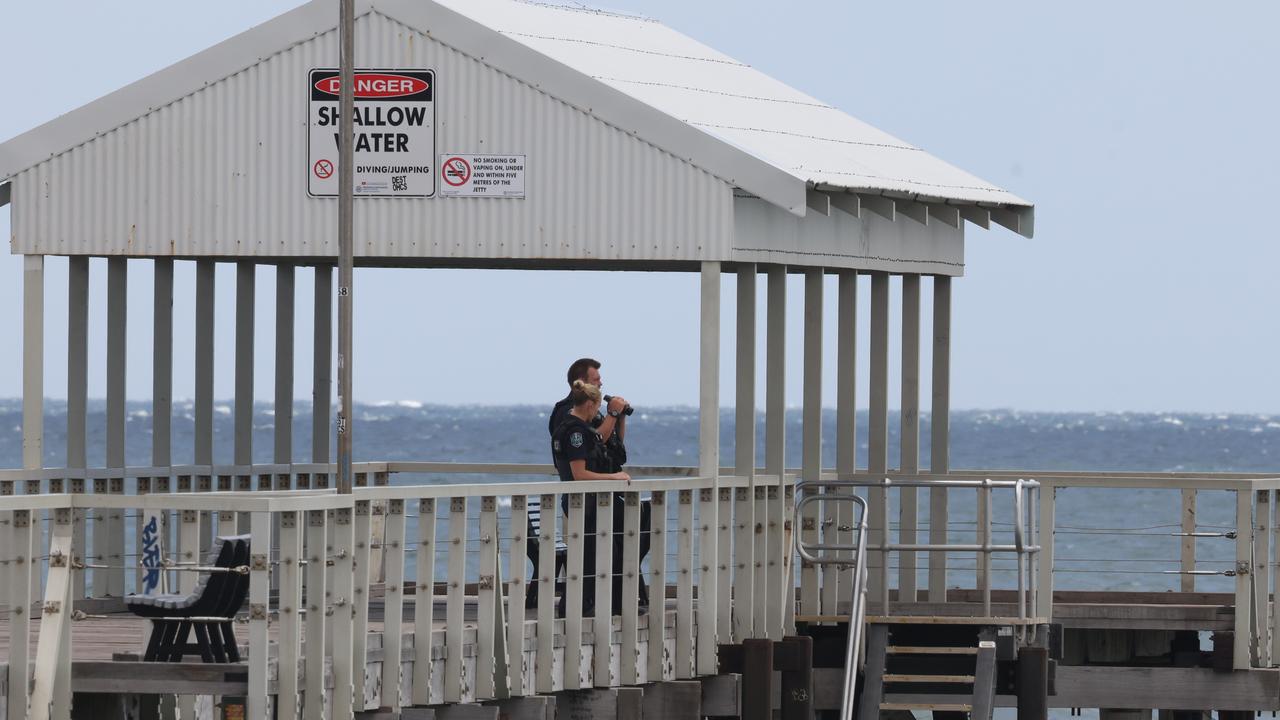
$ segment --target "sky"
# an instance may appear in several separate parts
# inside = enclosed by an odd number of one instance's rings
[[[1280,258],[1273,204],[1280,191],[1276,68],[1280,68],[1280,5],[1261,1],[1206,5],[1187,2],[1055,3],[923,0],[915,3],[610,0],[595,5],[647,15],[1037,204],[1035,239],[967,226],[965,277],[954,282],[952,407],[1066,411],[1280,412],[1280,328],[1274,277]],[[355,397],[361,401],[405,400],[457,404],[545,403],[562,393],[564,366],[587,354],[603,359],[606,388],[642,406],[697,403],[698,278],[691,274],[359,270],[357,274]],[[0,111],[0,140],[8,139],[291,8],[296,0],[227,0],[211,3],[132,0],[126,3],[48,1],[8,4],[0,28],[0,48],[9,66]],[[20,259],[0,253],[0,333],[0,398],[21,395]],[[46,396],[65,397],[65,261],[53,259],[47,277]],[[607,318],[590,337],[570,343],[560,339],[566,297],[611,297]],[[105,266],[93,264],[90,396],[103,396]],[[149,271],[137,262],[130,271],[130,341],[150,346]],[[800,402],[801,282],[790,287],[788,399]],[[722,405],[732,404],[733,279],[724,278]],[[216,396],[232,396],[230,305],[219,311]],[[192,395],[193,335],[180,323],[177,329],[175,396]],[[128,396],[142,400],[150,395],[149,356],[130,356]],[[823,398],[834,402],[834,312],[829,312]],[[307,339],[300,331],[295,396],[310,397]],[[180,267],[174,317],[191,316],[190,270]],[[271,353],[262,352],[256,374],[256,396],[273,397]],[[310,272],[298,275],[298,325],[309,326]],[[269,302],[262,305],[257,330],[258,347],[270,350],[274,331]],[[388,310],[408,300],[440,311],[409,319]],[[234,269],[219,268],[220,298],[234,294]],[[261,270],[258,298],[273,298],[273,274]],[[9,208],[0,209],[0,235],[10,236]],[[865,407],[865,322],[860,402]]]

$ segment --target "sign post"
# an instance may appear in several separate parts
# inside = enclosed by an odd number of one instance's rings
[[[352,328],[353,232],[354,130],[354,0],[340,0],[340,62],[338,164],[339,180],[338,339],[338,368],[339,378],[337,428],[338,492],[343,495],[352,493],[352,356],[353,337]]]

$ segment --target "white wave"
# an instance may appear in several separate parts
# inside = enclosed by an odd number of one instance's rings
[[[1169,416],[1159,418],[1160,423],[1168,424],[1176,426],[1183,426],[1184,422],[1178,418]]]
[[[148,410],[142,409],[138,409],[140,410],[135,410],[129,413],[130,417],[147,418],[151,415]]]
[[[1272,421],[1266,423],[1266,427],[1270,429],[1280,429],[1280,422],[1276,422]]]
[[[223,415],[230,415],[232,411],[230,406],[226,405],[218,405],[214,407],[215,413]]]
[[[395,403],[399,407],[409,409],[421,409],[424,407],[424,403],[414,400],[400,400]]]

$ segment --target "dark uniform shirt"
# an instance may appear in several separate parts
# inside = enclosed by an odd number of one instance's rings
[[[552,436],[552,453],[561,481],[573,481],[571,463],[576,460],[585,460],[587,469],[598,472],[602,471],[603,443],[594,429],[587,423],[570,413],[564,421],[557,427]]]
[[[557,429],[569,415],[573,407],[569,396],[567,396],[556,403],[549,418],[548,429],[549,435],[554,436]]]

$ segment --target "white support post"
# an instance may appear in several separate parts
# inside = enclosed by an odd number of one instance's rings
[[[757,613],[755,598],[756,585],[765,579],[757,574],[755,531],[757,503],[755,499],[756,435],[756,328],[757,270],[755,264],[742,264],[737,269],[736,341],[735,464],[735,476],[748,478],[748,487],[736,489],[734,513],[732,642],[739,643],[754,636],[764,613]]]
[[[22,457],[25,470],[43,468],[44,334],[44,257],[40,255],[24,255],[23,260],[23,318],[22,331],[23,353],[23,394]]]
[[[822,462],[822,396],[823,292],[823,271],[818,267],[805,270],[804,297],[802,448],[801,477],[803,481],[817,482],[821,480]],[[800,574],[801,580],[800,611],[806,615],[834,614],[833,604],[838,594],[838,584],[835,573],[831,573],[830,589],[823,589],[829,578],[815,565],[802,560]],[[816,545],[822,532],[818,526],[829,519],[834,520],[835,503],[823,503],[823,508],[811,503],[801,520],[800,533],[805,542]]]
[[[595,537],[587,537],[586,542],[595,544],[594,588],[593,656],[592,686],[606,688],[611,686],[610,668],[612,629],[612,594],[613,574],[617,569],[613,567],[613,493],[595,493],[596,508]]]
[[[1252,665],[1253,623],[1251,608],[1253,601],[1251,597],[1251,571],[1253,543],[1253,492],[1244,488],[1236,490],[1236,561],[1234,622],[1233,670],[1249,669]]]
[[[405,522],[404,499],[391,499],[386,502],[384,556],[386,564],[383,631],[382,636],[383,658],[380,706],[398,710],[402,706],[401,689],[401,671],[405,560]]]
[[[933,283],[933,339],[932,364],[931,449],[930,473],[937,475],[949,472],[950,349],[951,345],[951,278],[947,276],[935,276]],[[929,543],[937,545],[948,543],[948,489],[944,487],[930,488]],[[929,552],[928,591],[929,601],[935,603],[947,602],[947,554],[942,551]],[[1042,532],[1052,541],[1052,524],[1041,524]],[[1041,585],[1040,590],[1043,595],[1046,586]],[[1053,571],[1049,562],[1048,574]]]
[[[368,709],[368,694],[366,690],[366,676],[369,606],[370,573],[371,513],[370,502],[356,500],[355,504],[354,527],[355,543],[353,588],[353,695],[356,712]]]
[[[556,495],[545,494],[540,496],[538,550],[537,599],[537,624],[534,689],[536,693],[543,694],[553,692],[555,688],[553,665],[554,648],[556,559],[556,530],[559,508]]]
[[[274,429],[274,462],[279,463],[290,463],[293,459],[292,444],[293,412],[294,364],[295,269],[294,265],[282,264],[276,267],[275,371]]]
[[[214,334],[216,275],[216,266],[213,260],[204,259],[196,262],[195,321],[194,460],[196,465],[212,465],[214,366],[215,359]]]
[[[717,557],[713,560],[716,564],[717,591],[716,618],[716,642],[731,642],[733,633],[733,599],[731,583],[732,578],[733,524],[734,513],[733,488],[722,487],[717,490],[718,496],[717,521]]]
[[[1266,586],[1271,588],[1270,623],[1270,666],[1280,665],[1280,582],[1277,577],[1276,571],[1280,563],[1280,507],[1276,506],[1280,498],[1280,492],[1270,491],[1269,513],[1272,536],[1272,553],[1271,560],[1266,569]]]
[[[669,493],[662,491],[653,491],[650,498],[651,516],[649,563],[650,561],[650,578],[649,587],[650,609],[648,614],[646,676],[648,683],[667,680],[664,660],[665,654],[666,598],[667,594],[666,561],[668,546],[667,540],[668,506],[666,502]]]
[[[498,575],[496,547],[499,543],[497,517],[497,498],[493,496],[483,496],[480,501],[479,536],[478,554],[477,615],[475,655],[476,661],[473,688],[475,701],[494,699],[498,695],[495,680],[498,659],[495,654],[497,639],[503,628],[495,627],[491,620],[496,613]]]
[[[766,571],[768,592],[766,602],[767,614],[766,631],[768,639],[780,641],[784,633],[785,602],[790,593],[787,588],[795,583],[790,571],[791,544],[783,528],[789,521],[785,514],[782,489],[785,482],[785,459],[786,289],[787,276],[785,266],[775,265],[767,268],[766,353],[766,415],[765,474],[777,479],[777,484],[768,486],[766,493],[767,515],[766,531],[767,537]]]
[[[248,693],[246,699],[246,715],[253,720],[266,720],[270,706],[270,699],[268,686],[270,591],[270,581],[271,513],[260,511],[250,512],[250,544],[251,548],[249,582],[249,630]]]
[[[562,687],[566,690],[577,690],[582,688],[581,670],[582,656],[582,643],[585,546],[584,527],[585,523],[584,512],[585,497],[581,492],[568,495],[568,513],[564,536],[567,546],[566,582],[564,591],[565,603],[563,678]]]
[[[12,512],[11,536],[13,541],[12,547],[6,548],[10,562],[9,587],[9,607],[8,706],[12,708],[27,708],[29,700],[30,656],[30,600],[33,573],[40,563],[34,561],[33,540],[39,528],[40,519],[38,514],[27,510],[17,510]]]
[[[868,472],[879,479],[887,473],[888,373],[889,341],[889,307],[890,277],[886,272],[872,273],[870,339],[870,360]],[[883,519],[883,509],[890,499],[883,486],[870,489],[867,511],[869,515],[869,542],[880,547],[886,546],[889,534]],[[884,550],[868,553],[868,594],[873,597],[884,597],[888,582],[889,554]],[[888,607],[882,607],[881,612],[888,614]]]
[[[467,500],[464,496],[450,499],[450,513],[448,531],[448,584],[446,606],[445,652],[445,675],[443,679],[443,699],[445,703],[458,703],[462,701],[465,592],[467,536]]]
[[[713,487],[718,489],[720,460],[720,428],[719,417],[721,266],[719,262],[704,261],[701,266],[701,293],[699,403],[700,430],[699,435],[699,476],[713,478]],[[700,557],[699,594],[697,628],[696,671],[698,675],[714,675],[718,670],[717,621],[718,599],[722,575],[728,570],[719,563],[719,507],[712,490],[701,504],[699,518],[702,534],[699,551]]]
[[[107,483],[107,493],[113,495],[124,495],[123,469],[125,465],[126,389],[126,369],[128,349],[126,332],[127,314],[127,258],[111,256],[108,260],[106,379],[106,465],[114,471]],[[118,598],[124,596],[124,526],[122,510],[100,508],[97,512],[99,517],[106,516],[105,534],[107,539],[105,545],[94,550],[100,562],[113,567],[106,571],[105,595]]]
[[[795,492],[795,483],[784,482],[782,489],[782,506],[784,521],[782,525],[783,543],[786,553],[782,560],[783,565],[786,576],[790,581],[785,586],[786,593],[783,605],[783,622],[782,629],[784,636],[792,636],[796,634],[796,603],[795,594],[797,587],[794,581],[794,568],[792,560],[795,554],[794,549],[795,540],[793,522],[796,501]]]
[[[1251,584],[1254,592],[1253,603],[1255,638],[1254,649],[1255,665],[1259,667],[1269,667],[1271,663],[1269,655],[1270,647],[1270,640],[1268,636],[1269,604],[1270,595],[1268,587],[1270,560],[1271,517],[1269,491],[1260,489],[1255,495],[1255,522],[1254,545],[1252,551]]]
[[[1185,535],[1181,538],[1180,559],[1180,568],[1182,572],[1180,584],[1180,592],[1195,592],[1195,576],[1192,572],[1196,569],[1196,539],[1193,534],[1197,529],[1196,516],[1197,489],[1193,488],[1186,488],[1181,491],[1181,530]]]
[[[1036,615],[1048,622],[1052,621],[1053,601],[1054,530],[1055,517],[1056,487],[1044,482],[1039,489],[1039,520],[1038,518],[1040,552],[1036,562],[1038,575],[1036,583]]]
[[[856,472],[858,450],[856,401],[857,373],[857,273],[852,270],[841,270],[838,281],[836,410],[836,469],[838,476]],[[836,542],[843,545],[852,545],[855,534],[850,530],[838,529],[851,527],[854,520],[853,509],[849,502],[840,502],[837,513]],[[848,567],[840,567],[837,571],[841,587],[852,588],[853,575]],[[852,552],[843,554],[850,558],[854,556]]]
[[[71,613],[73,609],[71,594],[71,565],[73,530],[73,516],[70,508],[60,508],[52,511],[49,570],[44,599],[39,643],[37,648],[36,671],[32,680],[29,704],[16,704],[19,699],[25,700],[27,687],[25,650],[21,665],[21,688],[16,688],[10,681],[8,701],[11,715],[16,717],[15,708],[27,708],[26,717],[41,720],[56,717],[55,706],[69,717],[70,704],[57,701],[59,685],[64,693],[70,694],[70,676],[71,654],[62,651],[71,644],[64,636],[71,633]],[[10,662],[12,666],[16,659],[11,648]],[[34,528],[29,524],[25,529],[30,533]]]
[[[287,511],[279,514],[280,539],[279,544],[279,593],[278,668],[277,672],[278,692],[276,704],[278,716],[288,718],[300,717],[301,706],[300,701],[299,664],[302,633],[302,561],[304,557],[299,512]]]
[[[411,700],[412,705],[430,705],[431,667],[431,642],[433,630],[435,576],[436,530],[436,505],[434,499],[421,499],[418,506],[418,528],[416,558],[416,589],[414,607],[414,661]]]
[[[330,416],[332,396],[332,353],[333,267],[317,265],[315,269],[314,292],[312,422],[312,463],[330,463]]]
[[[677,680],[690,679],[695,676],[693,661],[694,644],[693,561],[693,539],[695,508],[695,496],[693,490],[678,490],[677,531],[677,591],[675,637],[674,675]]]
[[[327,537],[327,510],[307,511],[306,547],[307,559],[306,577],[305,660],[303,707],[305,720],[324,720],[325,678],[326,617],[329,611],[329,599],[325,594],[327,567],[329,556]]]
[[[353,555],[355,548],[354,507],[336,509],[331,530],[332,534],[333,578],[331,583],[333,615],[330,627],[332,638],[331,656],[334,687],[330,713],[331,718],[351,718],[355,711],[354,672],[364,673],[364,658],[360,658],[358,668],[355,663],[354,646],[354,608],[355,570],[353,566]]]
[[[79,478],[67,477],[68,492],[84,492],[83,470],[87,467],[86,429],[87,417],[88,330],[89,258],[84,256],[69,257],[68,284],[68,334],[66,443],[67,467],[80,471]],[[73,546],[77,554],[83,554],[85,549],[85,519],[83,510],[73,510]],[[167,450],[168,442],[167,414],[163,419],[154,411],[153,446],[163,441]],[[73,598],[85,598],[85,572],[79,571],[72,576]],[[157,334],[154,341],[157,355],[165,337]],[[157,272],[157,283],[161,282],[161,274]],[[163,369],[162,363],[155,372],[160,373]]]
[[[528,694],[523,670],[525,641],[525,604],[527,589],[527,496],[512,496],[509,526],[512,537],[509,548],[509,562],[507,600],[507,660],[510,697],[522,697]]]
[[[902,276],[900,447],[900,471],[905,474],[919,473],[919,451],[920,429],[919,425],[921,278],[916,273]],[[900,513],[898,543],[913,544],[917,542],[918,517],[918,488],[904,486],[900,491]],[[917,554],[913,551],[899,552],[898,588],[900,601],[913,602],[917,601]]]
[[[619,663],[620,681],[621,685],[635,685],[639,683],[638,660],[638,605],[640,582],[640,526],[641,512],[639,492],[629,492],[624,494],[623,524],[622,589],[620,656]],[[662,607],[652,604],[654,597],[650,596],[651,607]]]
[[[776,487],[757,483],[752,490],[752,496],[754,524],[750,531],[753,557],[753,574],[751,638],[768,638],[770,625],[769,600],[772,595],[776,594],[774,588],[769,586],[769,574],[767,570],[771,537],[778,535],[770,523],[768,494],[770,490],[776,491]]]

